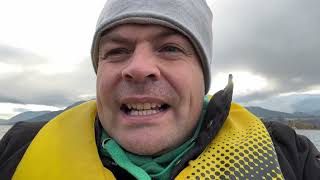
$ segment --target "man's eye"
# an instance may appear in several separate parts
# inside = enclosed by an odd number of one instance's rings
[[[130,50],[123,48],[115,48],[117,49],[112,49],[106,52],[104,55],[103,59],[107,59],[118,58],[124,57],[130,54]]]
[[[162,52],[175,53],[180,53],[184,51],[182,50],[178,47],[170,45],[163,47],[158,51]]]

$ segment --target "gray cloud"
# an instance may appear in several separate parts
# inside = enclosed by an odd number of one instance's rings
[[[235,100],[248,103],[260,100],[271,107],[281,101],[284,108],[299,102],[286,103],[290,98],[282,98],[278,101],[262,101],[273,97],[277,97],[279,93],[292,92],[301,92],[313,86],[320,85],[320,58],[320,13],[318,9],[320,1],[316,0],[301,1],[297,0],[271,0],[267,1],[245,0],[240,1],[222,0],[212,6],[214,10],[214,56],[213,75],[220,71],[228,73],[235,70],[246,70],[264,77],[276,85],[276,89],[256,92],[247,96],[238,98]],[[6,75],[6,79],[0,77],[0,102],[28,103],[61,106],[66,106],[75,101],[80,100],[79,95],[90,95],[95,93],[95,76],[89,59],[84,59],[73,72],[48,75],[26,69],[22,72]],[[22,65],[46,63],[46,59],[39,55],[20,49],[0,44],[0,62]]]
[[[22,49],[0,44],[0,62],[8,64],[28,65],[38,64],[42,64],[47,62],[46,59],[40,56]]]
[[[0,78],[0,82],[1,86],[0,91],[0,102],[6,102],[24,104],[38,104],[62,107],[83,99],[78,96],[85,94],[95,94],[95,75],[90,60],[87,58],[80,62],[72,72],[62,73],[52,75],[48,75],[26,68],[22,72],[18,72],[10,74],[5,74],[5,77]],[[12,57],[17,57],[21,54],[29,54],[29,53],[12,48],[8,54]],[[35,55],[27,57],[33,57],[32,62],[34,63],[39,62],[44,60],[39,56]],[[30,60],[26,58],[26,60],[18,63],[22,63]]]
[[[292,107],[293,107],[294,111],[307,112],[311,112],[320,111],[320,95],[307,95],[309,96],[305,96],[302,100],[295,103],[294,103]]]
[[[280,96],[273,96],[266,98],[261,99],[257,99],[253,101],[247,102],[242,103],[242,105],[249,106],[260,106],[269,109],[277,111],[289,112],[290,113],[297,112],[301,112],[312,113],[320,110],[320,94],[290,94],[292,95]]]
[[[320,73],[319,69],[320,65],[320,38],[319,34],[320,30],[320,11],[316,8],[320,6],[320,1],[313,0],[307,1],[289,0],[277,1],[279,0],[261,1],[248,0],[244,1],[236,1],[226,0],[219,3],[214,14],[214,41],[215,45],[214,62],[214,72],[220,71],[227,72],[234,70],[249,70],[253,73],[260,74],[277,85],[276,89],[250,95],[241,99],[247,101],[264,98],[286,92],[298,92],[303,91],[310,87],[320,84]]]
[[[23,102],[22,102],[17,99],[11,97],[5,96],[0,94],[0,102],[8,102],[12,103],[23,104]]]

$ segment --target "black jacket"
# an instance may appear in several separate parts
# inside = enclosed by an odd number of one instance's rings
[[[320,153],[310,141],[310,140],[301,135],[297,135],[294,130],[287,126],[276,122],[265,122],[265,125],[272,139],[277,155],[281,170],[285,178],[291,180],[320,180]],[[170,180],[174,178],[181,170],[185,168],[190,160],[195,158],[200,154],[216,135],[227,116],[230,108],[232,93],[232,87],[224,89],[226,90],[219,91],[209,103],[201,131],[194,147],[185,155],[172,171]],[[14,173],[16,168],[32,140],[37,133],[47,122],[35,122],[31,123],[21,122],[13,126],[0,141],[0,179],[2,180],[11,179]],[[100,158],[104,166],[113,172],[114,175],[119,179],[135,179],[124,170],[119,167],[110,159],[100,154]],[[95,123],[95,133],[97,145],[98,147],[100,145],[101,125],[98,119]]]

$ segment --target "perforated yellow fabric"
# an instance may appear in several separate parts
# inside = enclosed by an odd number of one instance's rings
[[[96,112],[95,106],[95,101],[91,101],[73,108],[63,113],[50,122],[40,131],[27,150],[14,175],[13,179],[115,179],[111,171],[103,167],[98,155],[95,143],[94,134],[94,119]],[[253,179],[284,179],[281,172],[270,136],[261,121],[239,105],[233,103],[228,117],[222,128],[215,138],[198,158],[193,161],[190,161],[188,166],[178,175],[176,179]]]
[[[233,103],[228,117],[222,128],[213,141],[195,160],[189,162],[189,166],[182,171],[175,179],[226,179],[230,180],[237,179],[250,179],[254,180],[261,179],[273,179],[280,180],[284,179],[279,165],[272,141],[266,129],[261,121],[242,107],[234,103]]]
[[[99,157],[97,147],[95,142],[94,127],[94,122],[96,114],[96,101],[89,101],[78,106],[72,108],[64,112],[46,124],[39,132],[31,143],[14,173],[13,180],[79,180],[115,180],[115,178],[111,171],[104,167]]]

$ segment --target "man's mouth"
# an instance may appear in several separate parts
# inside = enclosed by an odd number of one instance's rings
[[[165,111],[170,107],[168,104],[150,103],[132,103],[128,104],[122,104],[120,108],[121,111],[130,116],[144,116],[156,114],[160,112]]]

